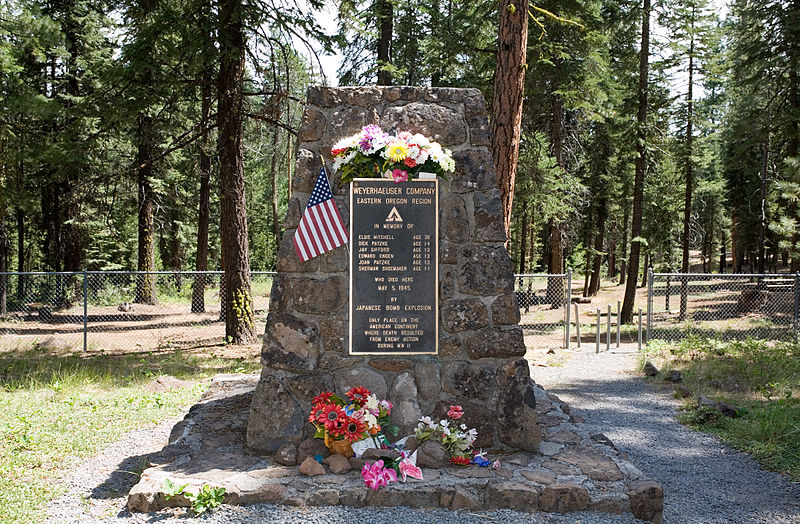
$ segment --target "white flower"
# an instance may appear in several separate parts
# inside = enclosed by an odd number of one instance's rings
[[[431,143],[429,139],[420,133],[415,133],[409,142],[419,146],[422,148],[429,146]]]
[[[450,430],[446,427],[442,429],[442,433],[446,436],[449,436],[450,434]]]
[[[336,158],[333,163],[333,167],[334,171],[338,171],[342,165],[349,163],[356,155],[356,151],[353,151],[342,157],[342,156]]]
[[[447,428],[449,425],[449,421],[445,420],[440,420],[440,423],[439,423],[442,428]]]
[[[364,421],[368,424],[369,428],[375,428],[379,426],[378,422],[376,417],[370,413],[368,413],[364,415]]]
[[[432,418],[428,416],[424,416],[420,418],[419,421],[424,424],[430,426],[433,424]]]
[[[466,424],[461,423],[460,428],[463,430],[467,430],[467,428]]]
[[[379,402],[375,394],[370,394],[367,398],[365,403],[365,407],[370,411],[374,411],[379,409]]]
[[[398,138],[407,142],[410,142],[413,137],[413,136],[410,132],[406,131],[401,131],[403,132],[398,133],[397,138]]]
[[[361,133],[355,135],[341,139],[331,148],[335,150],[338,149],[353,148],[357,146],[361,138]]]

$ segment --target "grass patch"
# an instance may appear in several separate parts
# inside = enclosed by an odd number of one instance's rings
[[[752,340],[725,342],[690,337],[678,343],[672,344],[655,341],[648,345],[645,355],[659,366],[661,376],[667,376],[671,370],[681,370],[683,377],[683,384],[696,397],[701,394],[733,406],[740,415],[736,418],[728,418],[707,407],[699,408],[694,400],[688,400],[679,418],[683,423],[716,435],[735,448],[750,453],[768,469],[787,473],[794,480],[800,480],[800,342],[771,342]]]
[[[81,459],[94,453],[133,429],[161,422],[176,415],[198,399],[207,386],[206,378],[219,372],[249,372],[258,369],[257,359],[232,359],[180,351],[118,355],[58,355],[35,348],[1,354],[0,359],[0,523],[26,523],[40,520],[45,504],[64,491],[57,481]],[[159,375],[171,375],[191,382],[189,387],[160,392],[149,392],[142,387]]]

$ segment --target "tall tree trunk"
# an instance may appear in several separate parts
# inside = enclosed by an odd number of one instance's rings
[[[519,259],[519,273],[523,274],[525,273],[526,249],[526,244],[528,232],[528,223],[527,208],[528,204],[527,200],[523,200],[522,205],[522,218],[520,238]]]
[[[155,270],[154,219],[154,213],[156,202],[156,196],[151,181],[153,168],[152,164],[154,143],[153,128],[153,119],[143,112],[138,115],[137,134],[137,175],[138,197],[138,271],[151,272]],[[157,297],[155,287],[155,275],[149,274],[139,275],[135,292],[135,302],[152,305],[157,304]]]
[[[688,72],[687,110],[684,169],[685,175],[685,190],[682,245],[682,273],[689,273],[690,265],[690,256],[689,252],[691,232],[691,222],[693,175],[693,161],[692,157],[693,135],[693,95],[694,49],[694,21],[695,9],[692,5],[692,16],[690,24],[691,30],[689,31],[690,37]],[[679,321],[685,319],[687,304],[687,291],[688,280],[685,276],[681,280]]]
[[[605,226],[607,215],[607,200],[605,196],[601,196],[598,200],[597,207],[597,216],[596,233],[594,247],[595,255],[594,253],[591,281],[589,287],[589,292],[588,296],[596,296],[600,288],[602,256],[604,239]]]
[[[243,6],[241,0],[219,0],[219,43],[220,63],[218,77],[218,102],[217,107],[219,172],[221,205],[221,217],[220,224],[222,243],[222,254],[224,261],[226,339],[235,344],[247,344],[256,341],[251,287],[243,156],[243,92],[245,40],[243,22]]]
[[[760,194],[760,220],[759,235],[758,258],[758,273],[764,273],[765,265],[765,247],[767,223],[766,208],[766,188],[767,182],[771,135],[769,127],[767,127],[765,139],[762,145],[762,163],[760,177],[761,181]]]
[[[651,265],[650,254],[649,252],[646,252],[644,258],[644,262],[642,270],[642,274],[641,283],[640,287],[645,287],[647,284],[647,279],[648,271]]]
[[[510,229],[514,190],[521,132],[521,126],[528,29],[528,0],[514,2],[510,0],[502,0],[499,13],[500,18],[499,22],[498,43],[492,106],[492,150],[497,181],[501,197],[505,228],[507,237]]]
[[[0,205],[0,273],[4,273],[8,271],[8,252],[9,242],[6,218],[6,205],[4,201]],[[3,274],[0,278],[0,315],[5,316],[7,313],[7,298],[8,276]]]
[[[621,258],[619,265],[620,267],[619,272],[620,276],[619,285],[625,285],[627,274],[627,266],[625,254],[628,250],[629,213],[630,207],[628,204],[628,185],[626,180],[623,193],[622,204],[624,209],[623,214],[622,239],[621,249],[620,251],[623,255]]]
[[[797,158],[800,153],[800,70],[799,72],[800,62],[800,26],[795,19],[791,32],[791,52],[789,72],[789,102],[790,110],[787,114],[791,115],[789,139],[787,145],[787,157]],[[791,272],[796,273],[800,271],[800,227],[796,227],[790,238],[791,246]],[[789,205],[788,215],[796,221],[796,224],[800,225],[800,216],[798,216],[798,202],[794,198]],[[800,0],[793,0],[794,17],[800,16]]]
[[[552,95],[552,117],[550,131],[553,155],[559,167],[566,170],[566,165],[564,151],[564,114],[562,101],[558,95]],[[565,273],[564,262],[563,229],[563,224],[558,220],[551,218],[549,222],[549,235],[548,240],[549,248],[548,273]],[[555,307],[560,306],[564,296],[564,288],[560,281],[553,279],[548,279],[547,300]]]
[[[273,233],[276,247],[280,245],[280,222],[278,214],[279,204],[279,198],[277,184],[278,172],[278,153],[277,148],[273,148],[273,155],[271,161],[271,186],[272,196],[271,200],[272,212],[272,219]],[[273,132],[273,144],[277,145],[279,138],[279,134],[280,128],[276,125]],[[287,164],[289,161],[287,158]]]
[[[727,248],[727,244],[726,237],[724,229],[721,231],[720,252],[719,269],[719,273],[721,274],[725,273],[726,267],[726,262],[727,254],[726,250]]]
[[[195,265],[195,271],[207,271],[208,267],[210,198],[211,160],[210,154],[212,146],[210,138],[209,124],[211,105],[211,74],[207,68],[203,75],[203,86],[201,92],[201,135],[199,153],[199,170],[200,184],[197,241]],[[205,274],[196,276],[193,285],[191,312],[196,313],[201,313],[205,311],[205,291],[207,279]]]
[[[392,72],[385,66],[389,66],[392,62],[391,52],[392,48],[393,26],[393,20],[394,16],[392,0],[377,0],[378,4],[379,30],[379,34],[377,52],[377,62],[378,66],[377,81],[377,85],[387,86],[392,85]]]
[[[649,29],[651,5],[649,0],[643,0],[641,43],[638,88],[637,135],[636,149],[638,154],[635,165],[635,173],[633,195],[633,207],[631,231],[631,247],[628,262],[628,274],[621,316],[621,323],[631,323],[633,319],[641,243],[639,241],[642,229],[642,211],[644,180],[646,165],[647,118],[648,100],[648,77],[650,33]]]
[[[24,212],[21,207],[16,207],[17,241],[17,272],[22,273],[25,269],[25,251],[24,247],[25,237],[25,227]],[[22,302],[24,299],[26,290],[25,289],[27,283],[24,276],[20,274],[18,277],[17,294],[18,301]]]

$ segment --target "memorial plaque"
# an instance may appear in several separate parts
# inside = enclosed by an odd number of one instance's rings
[[[390,179],[356,179],[351,183],[350,222],[351,229],[350,276],[350,354],[438,354],[438,180],[429,179],[395,183]]]

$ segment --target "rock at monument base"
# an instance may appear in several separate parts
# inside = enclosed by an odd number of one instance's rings
[[[481,498],[473,489],[456,484],[452,490],[443,490],[441,495],[440,504],[443,507],[449,508],[456,511],[465,510],[473,511],[482,509]]]
[[[537,451],[541,436],[541,430],[539,426],[535,408],[536,404],[533,384],[530,379],[527,361],[523,359],[518,359],[502,366],[498,372],[498,384],[501,397],[498,416],[498,429],[500,440],[510,446],[529,451]]]
[[[307,476],[311,476],[324,475],[326,472],[323,466],[317,462],[313,457],[307,457],[302,463],[299,468],[300,473]]]
[[[338,474],[342,474],[351,470],[353,468],[347,458],[342,455],[338,454],[333,454],[323,460],[323,462],[329,466],[331,473]]]
[[[539,490],[534,486],[520,482],[510,481],[492,482],[487,486],[485,496],[486,507],[492,509],[507,508],[522,511],[530,512],[534,511],[538,508]]]
[[[580,511],[586,509],[590,502],[590,497],[588,492],[585,487],[570,483],[562,483],[547,486],[543,489],[539,497],[539,508],[544,511],[552,512],[565,513],[575,511]]]
[[[658,524],[662,523],[663,499],[663,490],[660,484],[652,481],[634,481],[628,487],[627,494],[630,500],[632,513],[636,517],[640,519],[654,522]]]
[[[450,455],[446,448],[441,443],[429,440],[422,443],[417,449],[417,465],[421,467],[428,467],[436,469],[444,467],[449,461]]]
[[[297,464],[298,460],[298,452],[297,447],[292,444],[288,443],[281,446],[276,452],[274,456],[275,462],[281,465],[288,466],[293,466]]]
[[[254,450],[264,452],[274,452],[282,445],[288,442],[296,443],[302,439],[303,431],[306,420],[306,415],[297,403],[293,401],[288,391],[281,383],[277,377],[261,373],[262,377],[257,386],[251,405],[251,411],[247,428],[247,445]]]
[[[325,445],[322,439],[310,438],[301,442],[298,447],[297,454],[297,461],[302,462],[309,457],[313,458],[320,454],[323,458],[327,458],[331,454],[329,449]]]

